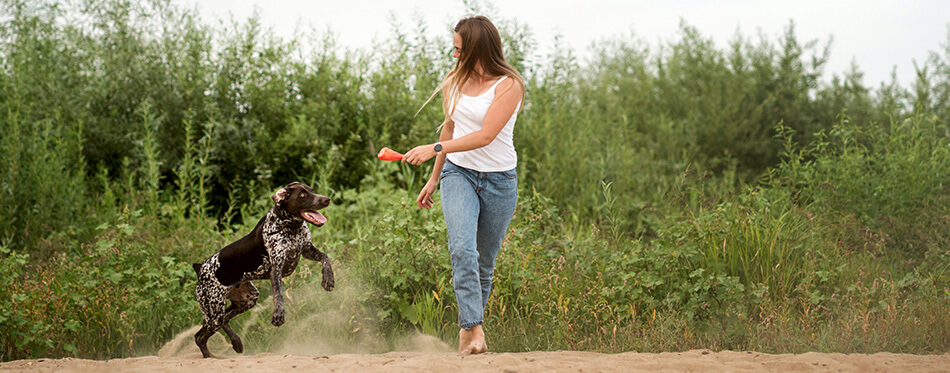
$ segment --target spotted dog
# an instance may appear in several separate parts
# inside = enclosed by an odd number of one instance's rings
[[[204,262],[192,264],[198,276],[196,296],[203,315],[203,324],[195,336],[196,343],[205,358],[212,356],[207,347],[207,340],[221,328],[227,334],[235,351],[243,353],[243,343],[228,324],[231,319],[253,307],[257,302],[259,293],[252,280],[270,279],[273,290],[274,308],[271,322],[275,327],[284,324],[284,314],[282,288],[282,278],[292,274],[296,268],[301,255],[305,258],[322,263],[322,287],[329,292],[334,288],[334,277],[329,257],[312,245],[308,222],[319,227],[325,224],[327,220],[318,210],[329,205],[329,198],[315,193],[311,187],[294,181],[276,192],[272,197],[274,205],[249,234],[223,248]],[[225,308],[225,300],[231,300],[230,305]]]

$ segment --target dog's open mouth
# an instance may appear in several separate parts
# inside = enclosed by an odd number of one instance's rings
[[[317,226],[321,226],[325,224],[327,220],[327,218],[319,212],[315,211],[304,211],[300,214],[305,220]]]

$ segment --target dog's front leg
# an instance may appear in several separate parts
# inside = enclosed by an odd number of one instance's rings
[[[272,319],[272,324],[275,326],[281,326],[285,320],[285,314],[283,305],[282,286],[282,269],[284,264],[282,260],[277,260],[273,262],[272,261],[271,276],[274,304],[274,309]]]
[[[303,246],[302,255],[309,260],[318,261],[322,263],[322,279],[321,286],[327,291],[332,291],[335,286],[335,281],[330,259],[329,256],[317,249],[310,241]]]

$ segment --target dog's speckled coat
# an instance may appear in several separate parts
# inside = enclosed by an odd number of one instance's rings
[[[223,329],[231,341],[233,349],[239,353],[243,352],[243,344],[228,324],[231,319],[254,306],[258,299],[259,293],[252,280],[270,279],[273,288],[274,300],[273,325],[279,326],[284,323],[282,278],[294,273],[301,256],[322,263],[322,287],[329,292],[335,284],[329,257],[312,244],[309,228],[301,214],[318,215],[323,221],[310,222],[320,226],[326,220],[316,211],[330,204],[327,197],[315,194],[309,186],[295,181],[281,189],[272,197],[276,205],[259,222],[251,233],[220,250],[204,262],[194,264],[197,277],[196,297],[204,317],[202,327],[195,335],[195,340],[204,357],[212,356],[207,348],[207,340],[219,329]],[[225,309],[225,300],[230,300],[231,304]]]

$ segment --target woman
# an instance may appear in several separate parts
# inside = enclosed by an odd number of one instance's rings
[[[505,61],[500,36],[496,28],[486,17],[479,16],[459,20],[453,37],[455,66],[442,83],[444,120],[438,143],[416,146],[404,155],[403,161],[417,166],[435,156],[435,163],[430,178],[419,194],[416,202],[420,208],[431,208],[433,201],[431,197],[438,185],[441,190],[441,202],[449,239],[454,285],[459,311],[459,354],[476,354],[488,351],[483,330],[484,311],[491,289],[495,258],[499,251],[517,202],[516,154],[512,140],[513,129],[524,95],[524,85],[520,74]]]

